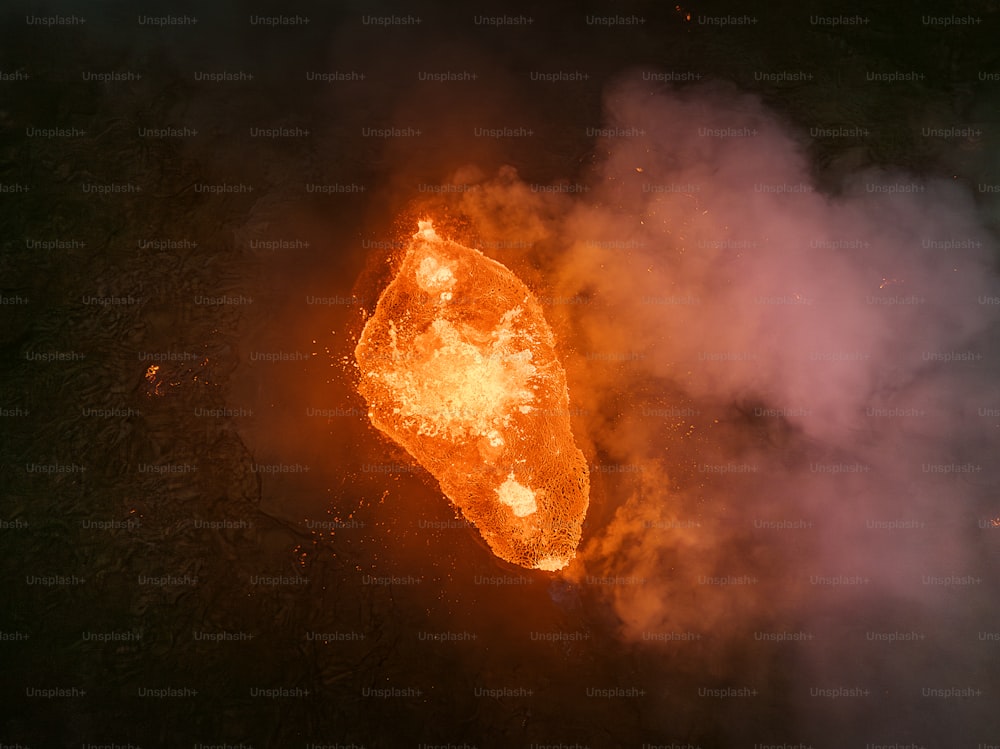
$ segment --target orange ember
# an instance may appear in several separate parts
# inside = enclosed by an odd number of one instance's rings
[[[354,352],[361,374],[358,390],[367,399],[371,423],[401,445],[437,479],[444,493],[478,530],[496,555],[520,566],[552,571],[564,568],[575,555],[589,501],[589,472],[582,452],[575,445],[570,427],[566,375],[554,351],[554,337],[532,292],[510,270],[477,251],[439,237],[429,221],[421,221],[395,278],[383,292]]]

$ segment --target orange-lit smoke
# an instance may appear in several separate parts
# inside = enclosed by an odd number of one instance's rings
[[[578,564],[568,570],[579,582],[601,585],[619,618],[623,636],[638,641],[667,632],[697,630],[721,637],[747,627],[808,627],[819,636],[843,628],[831,591],[860,590],[883,608],[852,608],[890,628],[894,611],[939,605],[920,576],[967,573],[980,552],[969,539],[971,518],[996,516],[993,475],[970,482],[922,466],[993,465],[995,421],[978,415],[995,404],[996,365],[988,339],[996,325],[996,308],[976,302],[997,287],[991,257],[996,248],[966,188],[956,182],[876,169],[823,175],[836,187],[817,188],[799,133],[752,97],[704,86],[670,93],[631,83],[614,89],[607,99],[608,130],[627,134],[598,141],[599,163],[582,181],[588,189],[540,191],[509,169],[456,197],[451,208],[467,217],[501,260],[532,284],[566,350],[562,358],[573,397],[575,433],[591,464],[592,501]],[[907,539],[880,529],[901,518],[935,530]],[[864,588],[823,587],[839,579],[870,579]],[[957,352],[979,352],[982,363],[950,359]],[[958,237],[977,240],[947,249],[939,241]]]
[[[479,530],[496,555],[514,564],[550,571],[563,569],[575,555],[589,498],[588,466],[570,431],[566,376],[556,356],[553,335],[533,294],[508,269],[475,250],[439,237],[430,221],[421,221],[394,280],[385,288],[354,352],[361,373],[358,390],[367,399],[371,423],[407,449],[439,482],[445,494]]]

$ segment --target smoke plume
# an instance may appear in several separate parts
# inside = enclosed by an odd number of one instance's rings
[[[616,614],[621,638],[638,643],[708,636],[718,646],[789,640],[791,695],[854,683],[900,691],[994,680],[978,671],[975,623],[995,592],[996,469],[993,464],[1000,414],[996,388],[996,245],[965,184],[885,169],[838,175],[821,190],[806,152],[806,137],[752,97],[721,85],[666,91],[626,82],[610,90],[594,168],[580,184],[528,185],[509,168],[460,196],[459,205],[478,233],[479,245],[535,286],[561,339],[578,439],[591,458],[595,492],[575,579],[599,585]],[[942,664],[899,662],[883,643],[895,633],[941,640]],[[884,647],[868,663],[854,664],[844,655],[863,653],[875,643]],[[844,708],[861,722],[868,708]]]

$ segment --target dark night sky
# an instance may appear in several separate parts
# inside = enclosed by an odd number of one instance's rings
[[[1000,221],[1000,5],[989,1],[937,7],[923,2],[834,11],[814,3],[493,5],[356,3],[9,3],[0,16],[0,747],[607,747],[983,749],[1000,745],[1000,396],[998,244]],[[522,569],[499,561],[417,462],[369,424],[351,352],[420,217],[509,267],[540,299],[568,377],[573,433],[590,466],[591,501],[577,560],[561,574]]]

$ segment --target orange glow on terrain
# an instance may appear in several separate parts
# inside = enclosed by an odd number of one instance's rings
[[[477,251],[439,237],[430,221],[421,221],[396,276],[383,292],[354,352],[361,374],[358,389],[368,403],[371,423],[402,446],[438,480],[443,492],[478,530],[498,558],[526,567],[552,571],[563,569],[575,555],[589,501],[589,474],[585,458],[573,440],[570,425],[566,375],[555,354],[554,337],[532,292],[508,269]]]

